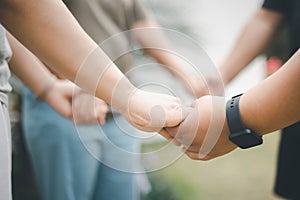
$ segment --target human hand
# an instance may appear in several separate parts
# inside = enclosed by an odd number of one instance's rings
[[[221,97],[209,96],[205,96],[195,101],[192,105],[192,110],[185,119],[178,127],[174,128],[166,128],[167,132],[179,142],[183,145],[183,150],[190,158],[198,160],[207,160],[226,154],[230,152],[236,148],[236,146],[228,140],[229,132],[226,120],[225,99]]]
[[[76,91],[74,96],[73,97],[72,101],[73,107],[73,114],[75,123],[78,124],[82,125],[95,124],[99,123],[100,125],[104,125],[107,112],[108,112],[108,107],[106,103],[102,100],[91,95],[79,89],[79,91]]]
[[[77,86],[71,82],[67,80],[60,80],[54,79],[51,83],[48,92],[47,90],[42,99],[48,103],[59,113],[65,117],[79,124],[94,124],[98,122],[102,125],[106,124],[105,123],[105,117],[108,109],[105,103],[101,100],[88,94],[81,91],[81,89],[74,94],[75,89],[78,90]]]
[[[142,90],[136,89],[131,95],[128,101],[128,104],[123,112],[121,112],[125,117],[129,121],[135,126],[140,129],[144,131],[151,132],[161,132],[163,127],[173,127],[178,125],[184,118],[186,114],[184,109],[179,99],[169,95],[156,93],[147,92]],[[162,134],[169,139],[172,137]]]
[[[50,105],[59,113],[65,117],[71,119],[69,120],[73,120],[72,107],[72,96],[74,88],[74,84],[67,80],[59,80],[55,79],[50,83],[49,90],[45,92],[41,100],[45,101]]]

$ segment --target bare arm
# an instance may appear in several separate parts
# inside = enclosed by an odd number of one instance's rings
[[[168,40],[165,36],[157,23],[151,19],[144,19],[137,22],[133,24],[133,29],[141,29],[139,30],[133,31],[135,39],[145,48],[145,52],[155,59],[159,63],[163,65],[169,69],[173,73],[177,75],[182,73],[187,74],[187,70],[183,68],[183,64],[178,57],[171,52],[172,50]]]
[[[298,50],[296,54],[276,73],[265,80],[262,83],[250,90],[241,97],[240,106],[241,117],[246,126],[251,128],[261,134],[265,134],[285,127],[299,121],[300,119],[300,92],[299,88],[300,84],[300,50]]]
[[[21,44],[14,38],[11,34],[7,33],[7,37],[11,47],[13,51],[13,55],[9,63],[10,68],[15,75],[16,75],[32,90],[36,97],[40,97],[42,94],[45,88],[54,83],[56,79],[38,58],[37,58]]]
[[[138,127],[148,131],[157,131],[166,126],[174,126],[182,121],[181,105],[180,100],[172,96],[141,91],[134,87],[107,56],[102,50],[82,29],[62,2],[61,0],[0,0],[0,21],[19,41],[44,62],[56,71],[77,84],[86,91],[90,92],[110,104],[122,114],[133,124]],[[161,109],[152,110],[158,105]]]
[[[61,114],[66,117],[72,119],[72,107],[71,103],[72,95],[74,88],[74,84],[68,81],[61,81],[56,79],[49,71],[44,64],[12,36],[11,34],[7,33],[7,37],[13,52],[13,55],[9,63],[10,68],[34,93],[38,97],[42,100],[46,101]]]
[[[106,104],[101,100],[83,92],[71,82],[67,80],[60,80],[55,78],[44,64],[34,55],[13,37],[11,34],[7,33],[8,40],[13,51],[13,55],[9,64],[11,70],[32,90],[36,97],[49,103],[55,110],[64,116],[73,120],[78,124],[92,124],[98,122],[102,125],[105,123],[105,117],[107,110]],[[73,113],[72,105],[74,109]]]
[[[238,73],[248,65],[251,61],[265,50],[283,19],[283,16],[279,13],[271,11],[264,9],[260,9],[255,15],[248,23],[244,29],[236,42],[234,47],[225,61],[223,65],[219,69],[223,79],[225,85],[229,83]]]
[[[192,68],[184,61],[172,52],[172,47],[162,30],[160,30],[160,26],[152,19],[143,19],[145,20],[140,20],[133,24],[133,34],[135,39],[145,48],[145,52],[152,57],[159,63],[166,68],[173,74],[181,79],[185,84],[192,94],[198,97],[202,96],[205,92],[200,90],[206,86],[200,87],[204,83],[201,79],[203,78],[199,75],[197,75],[196,71]]]
[[[60,0],[30,0],[26,1],[14,0],[0,0],[0,19],[4,26],[20,41],[30,50],[49,66],[53,67],[56,71],[64,75],[69,79],[74,81],[79,69],[87,58],[91,61],[87,70],[82,70],[77,84],[84,86],[86,90],[93,92],[97,89],[97,96],[102,98],[111,104],[112,98],[111,92],[120,80],[124,80],[122,86],[128,90],[132,89],[132,86],[118,69],[105,54],[82,29],[64,5]],[[100,75],[106,83],[96,88]],[[89,80],[90,84],[85,83],[84,80]],[[92,78],[90,70],[92,70],[94,75]],[[93,52],[93,56],[87,57]]]
[[[282,68],[258,85],[247,92],[241,97],[239,106],[241,117],[245,127],[252,129],[258,134],[263,135],[285,127],[294,123],[300,121],[300,92],[299,88],[300,82],[300,49]],[[168,129],[169,133],[185,146],[187,155],[193,159],[208,160],[228,153],[237,147],[228,139],[229,131],[226,120],[226,103],[223,97],[206,96],[199,99],[193,104],[193,108],[191,112],[181,124],[178,130],[174,129]]]

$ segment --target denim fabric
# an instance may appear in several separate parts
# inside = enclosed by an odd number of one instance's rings
[[[36,100],[33,94],[26,88],[23,89],[22,121],[26,145],[32,160],[35,173],[38,185],[44,200],[111,200],[133,200],[138,199],[138,193],[134,174],[119,171],[105,165],[105,163],[111,163],[110,159],[117,159],[121,163],[128,163],[128,158],[116,155],[116,151],[109,148],[116,147],[107,143],[113,143],[127,151],[138,152],[140,147],[138,141],[127,135],[122,133],[112,118],[108,119],[103,127],[95,126],[85,126],[77,127],[70,121],[59,114],[50,107],[47,103]],[[130,160],[131,165],[138,165],[138,159]],[[134,131],[136,130],[127,123],[128,128],[129,126]]]

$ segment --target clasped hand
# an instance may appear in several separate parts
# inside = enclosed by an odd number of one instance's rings
[[[44,100],[50,104],[55,110],[65,117],[75,122],[76,124],[81,125],[97,124],[104,125],[105,123],[106,114],[108,110],[108,108],[105,102],[91,95],[86,93],[80,89],[73,83],[67,80],[57,80],[52,84],[55,84],[51,88],[47,93]]]
[[[177,142],[183,145],[183,150],[190,158],[200,160],[209,160],[216,157],[221,156],[230,152],[236,148],[236,146],[228,140],[229,132],[227,125],[226,119],[225,100],[223,97],[209,96],[204,96],[195,101],[191,106],[191,110],[184,120],[177,127],[171,128],[166,128],[166,130],[170,136],[174,138]]]
[[[150,132],[158,132],[166,138],[176,144],[182,144],[184,152],[192,159],[207,160],[223,155],[235,149],[237,147],[228,140],[229,131],[226,123],[225,106],[225,100],[223,97],[207,96],[202,97],[197,100],[189,107],[183,106],[179,98],[168,95],[148,92],[137,89],[130,95],[125,111],[121,114],[136,127],[142,130]],[[45,100],[59,112],[65,116],[73,120],[78,124],[89,124],[99,122],[102,126],[105,122],[105,118],[107,110],[107,105],[101,100],[81,91],[74,93],[75,85],[68,81],[57,81],[52,89],[47,95]]]
[[[128,105],[128,109],[125,115],[128,120],[139,129],[149,131],[156,131],[175,144],[180,144],[183,146],[183,150],[190,158],[200,160],[208,160],[228,153],[236,148],[236,146],[228,140],[229,132],[226,120],[225,98],[216,96],[204,96],[198,99],[189,107],[183,106],[179,99],[168,95],[159,94],[146,92],[141,90],[136,90],[136,92],[132,95]],[[219,84],[213,84],[212,86],[214,94],[220,94],[220,87],[215,86]],[[203,90],[206,94],[209,92]]]

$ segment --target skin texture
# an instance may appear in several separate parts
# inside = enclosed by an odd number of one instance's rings
[[[245,126],[253,130],[258,134],[263,135],[290,125],[300,120],[300,105],[299,107],[300,92],[299,88],[300,82],[300,51],[298,51],[281,69],[255,87],[251,89],[242,96],[240,100],[240,115]],[[228,153],[236,148],[228,139],[229,132],[226,121],[226,116],[225,101],[223,97],[206,96],[197,100],[194,104],[192,110],[179,127],[167,129],[168,133],[178,141],[183,144],[190,144],[192,139],[192,144],[184,147],[185,152],[191,159],[208,160]]]
[[[139,29],[138,31],[134,31],[133,34],[134,38],[143,46],[146,53],[152,57],[159,63],[170,71],[174,75],[180,78],[185,85],[188,91],[194,96],[198,98],[204,95],[206,90],[204,92],[203,88],[206,88],[206,84],[202,81],[202,77],[195,72],[190,69],[189,68],[180,57],[176,56],[173,52],[172,47],[169,43],[168,40],[160,29],[159,25],[155,21],[151,19],[144,19],[146,20],[141,20],[135,23],[132,28],[135,29]]]
[[[72,101],[73,111],[74,122],[77,124],[84,125],[95,124],[99,123],[100,125],[104,125],[107,112],[108,112],[108,107],[106,103],[102,100],[95,97],[91,95],[86,93],[79,89],[73,97]]]
[[[41,60],[56,71],[75,83],[85,90],[95,95],[111,105],[128,119],[134,125],[144,130],[151,131],[158,130],[165,126],[175,126],[183,120],[184,116],[182,115],[181,102],[176,98],[171,96],[146,92],[136,89],[97,45],[82,29],[71,14],[60,0],[29,0],[25,2],[20,0],[0,0],[0,20],[4,27]],[[156,116],[160,116],[159,120],[152,120]],[[157,107],[161,109],[152,109]],[[152,99],[155,101],[148,101]]]
[[[236,42],[232,50],[229,55],[219,69],[223,80],[225,85],[226,85],[243,69],[254,59],[259,55],[262,54],[272,40],[274,35],[280,26],[284,19],[284,17],[279,13],[271,11],[264,9],[260,9],[246,25]]]
[[[287,101],[290,103],[291,96],[295,95],[295,88],[285,85],[288,84],[294,86],[298,84],[294,83],[289,83],[290,79],[294,74],[285,71],[292,66],[289,65],[298,65],[287,63],[287,67],[278,74],[271,77],[242,96],[240,104],[241,115],[246,126],[251,128],[261,134],[264,134],[286,126],[297,120],[292,117],[297,117],[297,113],[282,109],[280,114],[278,108],[284,104],[279,100],[283,97],[289,97]],[[262,8],[250,19],[241,33],[228,57],[219,69],[220,73],[225,85],[227,84],[256,57],[264,51],[270,42],[285,18],[279,13],[268,10]],[[203,138],[197,140],[196,150],[193,145],[189,148],[184,150],[191,158],[207,160],[227,153],[236,148],[233,144],[229,142],[227,138],[229,133],[226,121],[217,144],[211,152],[201,152],[200,150],[203,142]],[[199,105],[194,107],[194,113],[199,107],[198,111],[201,115],[210,116],[210,111],[206,109],[213,107],[212,100],[208,96],[195,102]],[[206,119],[206,123],[200,118],[199,124],[204,126],[198,129],[198,133],[203,137],[207,131],[204,127],[208,128],[203,124],[208,124]],[[220,103],[214,103],[221,106],[220,115],[224,117],[223,121],[225,121],[225,100],[219,99]],[[215,137],[212,141],[206,142],[209,146],[214,146],[216,138]],[[285,83],[279,81],[286,78]],[[182,125],[189,123],[185,120]],[[270,101],[270,99],[276,99],[276,101]],[[280,90],[285,90],[282,94]],[[286,96],[283,96],[284,92],[286,92]],[[295,57],[293,63],[296,63]],[[292,102],[291,106],[296,104]],[[282,117],[287,115],[290,117]],[[208,132],[207,134],[212,134]]]
[[[213,77],[209,79],[207,84],[209,85],[213,92],[209,92],[205,83],[200,83],[197,90],[202,91],[202,96],[207,95],[213,95],[222,96],[224,87],[228,85],[241,71],[249,65],[251,61],[264,52],[265,48],[266,49],[282,23],[284,21],[284,17],[279,13],[268,10],[263,8],[258,10],[255,15],[251,18],[245,26],[237,40],[231,51],[223,63],[219,68],[219,71],[224,85],[222,85]]]
[[[13,55],[10,61],[9,65],[11,69],[17,76],[21,77],[22,81],[31,88],[36,96],[40,97],[43,92],[43,99],[47,102],[62,115],[67,118],[73,120],[72,103],[76,114],[76,123],[81,124],[91,124],[99,122],[101,124],[105,124],[105,117],[107,110],[106,104],[101,100],[83,92],[79,89],[71,82],[67,80],[58,80],[51,74],[44,64],[12,36],[11,34],[7,33],[7,37],[13,51]],[[93,108],[91,110],[91,102],[95,103]],[[79,93],[76,95],[73,93]]]

